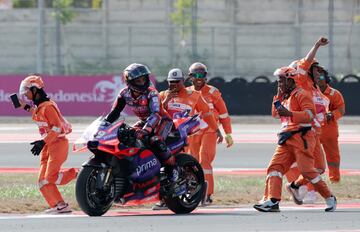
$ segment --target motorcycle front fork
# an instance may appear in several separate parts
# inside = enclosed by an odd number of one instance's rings
[[[107,186],[112,170],[112,168],[104,168],[100,170],[99,171],[97,175],[97,179],[96,186],[97,189],[103,189],[106,184]]]

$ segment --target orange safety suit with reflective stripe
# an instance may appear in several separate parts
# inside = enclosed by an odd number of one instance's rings
[[[282,184],[282,177],[289,169],[294,162],[296,162],[302,175],[313,183],[316,189],[324,198],[329,198],[331,194],[326,184],[314,167],[314,162],[313,151],[315,147],[315,135],[313,130],[309,130],[304,136],[299,133],[292,135],[283,145],[278,145],[267,169],[267,176],[264,196],[281,200]],[[291,117],[281,117],[282,127],[281,131],[296,131],[303,127],[311,126],[315,112],[315,107],[312,98],[311,93],[300,88],[297,88],[293,90],[288,99],[282,100],[282,104],[285,107],[294,115]],[[272,114],[274,117],[278,117],[276,109],[272,106]],[[307,148],[305,148],[303,138],[307,143]],[[274,97],[274,100],[281,100],[276,97]]]
[[[207,195],[212,195],[214,191],[214,182],[212,162],[214,161],[215,156],[216,152],[217,136],[217,132],[213,129],[209,128],[205,128],[199,132],[194,135],[189,137],[189,153],[193,155],[200,163],[204,170],[205,178],[207,182]],[[222,99],[220,91],[216,88],[212,86],[206,84],[200,89],[201,94],[208,104],[210,108],[213,112],[217,122],[220,122],[226,134],[232,134],[231,120],[228,113],[226,105],[223,99]],[[195,90],[193,86],[190,87]]]
[[[320,140],[325,152],[326,156],[327,163],[329,171],[329,178],[331,182],[340,182],[340,156],[338,140],[338,136],[339,136],[337,120],[338,120],[344,115],[345,111],[345,103],[342,94],[337,90],[328,86],[327,87],[324,92],[324,95],[327,96],[330,101],[329,110],[333,115],[333,119],[329,121],[325,121],[323,125]]]
[[[50,100],[40,103],[38,107],[32,112],[32,118],[38,125],[40,134],[45,142],[45,145],[42,150],[40,160],[41,158],[38,181],[40,190],[45,199],[50,207],[51,208],[55,207],[59,202],[63,202],[63,199],[56,185],[64,185],[76,178],[76,172],[74,168],[64,171],[60,171],[61,165],[66,161],[68,154],[68,148],[69,144],[65,134],[71,132],[71,126],[62,116],[55,102]]]
[[[326,167],[324,157],[324,152],[321,146],[320,140],[321,128],[324,122],[326,113],[329,105],[329,99],[324,95],[323,95],[319,89],[314,87],[314,84],[311,78],[308,74],[308,71],[310,67],[312,62],[307,61],[303,59],[299,61],[297,70],[298,74],[296,78],[297,87],[298,86],[306,90],[311,92],[313,101],[315,106],[315,116],[313,120],[312,125],[315,130],[315,138],[316,140],[314,152],[314,165],[316,169],[320,174],[324,173]],[[300,173],[296,164],[285,174],[289,182],[295,181],[299,178],[298,182],[305,183],[309,182],[298,174]],[[312,185],[308,183],[308,190],[314,189]]]
[[[212,111],[210,109],[206,101],[204,100],[199,91],[195,91],[188,87],[180,90],[177,97],[170,100],[166,105],[162,105],[164,109],[168,112],[171,118],[173,118],[173,115],[178,112],[182,112],[185,110],[190,110],[190,115],[194,115],[196,112],[200,112],[202,118],[208,125],[211,129],[216,131],[218,128],[217,124]],[[169,90],[160,92],[160,99],[162,103],[165,99],[169,93]]]

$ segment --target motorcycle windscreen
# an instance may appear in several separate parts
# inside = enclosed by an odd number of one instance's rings
[[[73,152],[77,152],[86,151],[87,149],[87,142],[93,140],[94,138],[94,136],[97,132],[104,117],[102,116],[100,116],[89,125],[84,131],[81,136],[74,141],[73,146]]]
[[[95,120],[87,127],[79,138],[74,141],[73,146],[73,152],[77,152],[86,151],[87,149],[87,142],[90,141],[94,140],[98,140],[104,137],[108,134],[110,134],[119,126],[125,121],[124,117],[120,117],[117,121],[111,124],[110,123],[105,125],[103,124],[105,116],[100,116]],[[114,136],[110,136],[105,140],[113,139]]]

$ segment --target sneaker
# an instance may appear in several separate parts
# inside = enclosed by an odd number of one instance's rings
[[[292,198],[295,203],[295,204],[300,205],[304,204],[303,203],[303,196],[300,195],[299,190],[301,188],[297,189],[291,187],[291,183],[287,183],[286,186],[287,191],[291,194]]]
[[[259,200],[258,204],[263,204],[266,200],[267,202],[267,199],[264,195],[261,199],[262,200]]]
[[[208,195],[207,197],[202,200],[201,205],[203,206],[207,206],[212,204],[213,202],[212,197],[211,199],[211,195]]]
[[[316,202],[317,198],[316,192],[314,190],[307,192],[307,193],[304,198],[303,201],[303,203],[308,204],[314,204]]]
[[[152,210],[167,210],[168,208],[165,202],[163,201],[161,201],[157,203],[152,207]]]
[[[300,199],[304,199],[308,192],[308,188],[307,185],[303,185],[299,187],[299,192],[298,190],[299,194]]]
[[[325,208],[325,212],[334,212],[336,209],[337,204],[337,200],[335,196],[332,196],[330,197],[325,200],[326,202],[327,208]]]
[[[279,201],[277,201],[274,203],[270,200],[265,201],[264,203],[260,204],[255,204],[253,207],[257,210],[261,212],[280,212],[279,205]]]
[[[48,209],[44,211],[44,213],[49,214],[57,214],[68,213],[72,212],[71,208],[70,208],[69,204],[65,203],[60,203],[58,204],[53,208]]]

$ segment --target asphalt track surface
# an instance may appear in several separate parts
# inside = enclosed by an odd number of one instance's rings
[[[276,134],[279,128],[279,124],[264,124],[258,125],[252,124],[248,125],[240,124],[233,124],[233,134],[235,142],[234,147],[227,149],[224,143],[217,146],[217,155],[214,164],[214,168],[266,168],[276,146]],[[39,163],[39,157],[33,157],[30,152],[31,147],[29,143],[40,138],[34,124],[9,124],[11,125],[0,124],[0,167],[38,167]],[[342,159],[341,168],[346,169],[360,169],[360,125],[342,125],[340,131],[340,147]],[[64,167],[79,167],[85,161],[92,155],[88,152],[80,153],[72,153],[70,144],[69,155]],[[75,124],[73,133],[68,136],[71,144],[79,137],[86,126],[85,124]]]
[[[111,215],[90,218],[83,215],[62,215],[58,216],[36,215],[24,216],[0,217],[0,221],[1,231],[12,232],[24,231],[33,232],[62,232],[66,231],[87,232],[119,232],[123,231],[130,232],[163,232],[180,231],[203,232],[216,231],[223,232],[246,231],[344,231],[350,232],[360,231],[360,214],[359,209],[340,208],[336,213],[325,213],[323,209],[315,208],[294,207],[290,206],[282,208],[282,212],[278,213],[261,213],[247,207],[222,209],[200,208],[196,211],[188,215],[174,215],[168,211],[156,212],[143,211],[139,212],[121,211],[112,211]]]
[[[333,213],[324,213],[324,204],[301,206],[296,206],[292,204],[282,205],[280,213],[261,213],[254,210],[250,205],[236,206],[232,207],[214,206],[199,209],[189,215],[174,215],[169,211],[154,211],[138,209],[116,208],[104,216],[90,218],[77,211],[72,214],[59,216],[38,214],[32,215],[0,215],[0,231],[8,232],[19,231],[62,231],[102,231],[106,232],[119,231],[197,231],[222,231],[334,231],[360,231],[360,202],[346,202],[338,205],[338,210]],[[223,169],[265,169],[275,149],[276,135],[279,125],[275,124],[250,125],[234,124],[234,131],[235,146],[227,150],[224,144],[218,145],[217,156],[213,166],[218,170]],[[38,139],[35,126],[31,124],[0,124],[0,168],[9,167],[26,168],[38,168],[40,158],[31,156],[29,142]],[[342,125],[340,132],[340,146],[342,158],[341,168],[360,170],[360,125]],[[89,157],[89,153],[76,153],[70,152],[68,160],[64,167],[78,167]],[[75,124],[74,133],[69,137],[72,143],[81,133],[86,126],[83,124]]]

